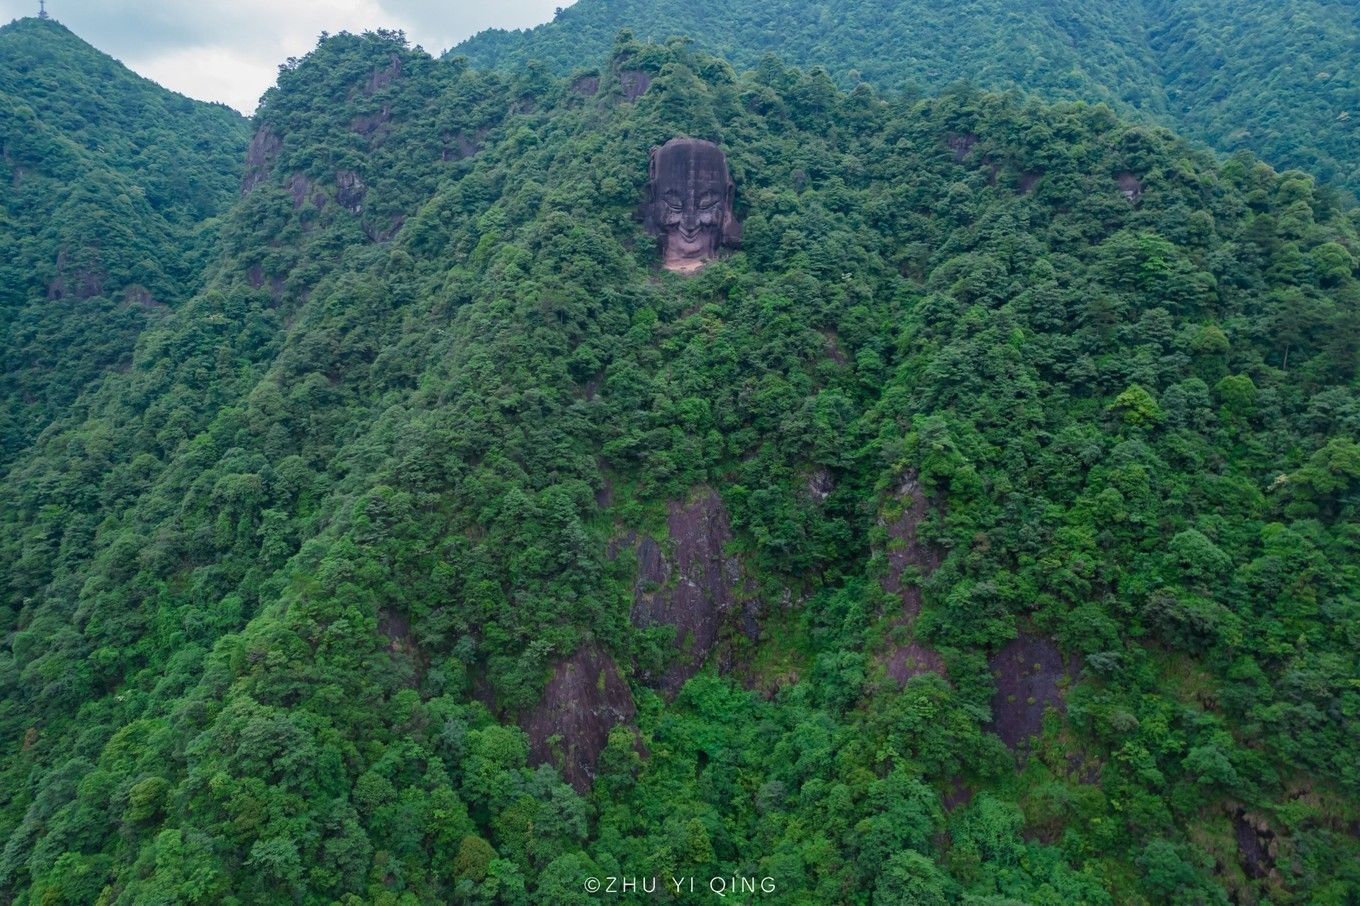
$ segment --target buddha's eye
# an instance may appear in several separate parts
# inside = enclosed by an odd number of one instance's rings
[[[702,209],[709,209],[718,205],[721,199],[718,196],[709,194],[701,196],[699,203],[699,207]]]

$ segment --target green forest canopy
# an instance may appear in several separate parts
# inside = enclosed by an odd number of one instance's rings
[[[1357,627],[1360,623],[1360,434],[1358,219],[1325,184],[1239,155],[1221,163],[1159,128],[1122,121],[1107,108],[959,89],[925,99],[837,89],[830,77],[763,62],[746,75],[686,45],[619,44],[603,62],[598,92],[535,68],[487,73],[408,49],[400,34],[336,35],[282,74],[259,112],[248,192],[220,217],[197,292],[145,328],[130,362],[65,409],[5,474],[0,503],[4,646],[0,656],[0,892],[18,902],[587,903],[582,878],[612,874],[771,876],[785,903],[1346,903],[1360,895]],[[707,486],[721,501],[757,631],[726,629],[719,653],[672,701],[642,682],[671,656],[668,632],[631,622],[639,566],[622,539],[668,534],[668,513]],[[744,247],[691,280],[657,272],[653,243],[635,220],[650,147],[680,133],[721,143],[737,183]],[[520,726],[564,659],[598,650],[627,681],[637,711],[609,734],[591,786],[573,787]],[[1004,652],[1027,645],[1058,658],[1057,699],[1029,748],[1003,744],[993,719],[1032,704],[1005,694]],[[943,663],[898,685],[885,663],[911,643]],[[898,527],[919,503],[918,550],[904,572]],[[622,83],[641,71],[651,87],[631,104]],[[920,589],[921,616],[904,624],[904,602]]]
[[[1343,0],[963,0],[944,4],[938,0],[706,0],[577,0],[548,24],[524,31],[487,30],[454,48],[449,54],[466,56],[476,65],[516,67],[536,59],[563,75],[605,54],[621,27],[653,41],[680,34],[743,69],[755,66],[766,52],[803,67],[823,66],[844,87],[865,80],[883,89],[935,92],[960,80],[995,89],[1019,88],[1048,98],[1109,102],[1124,114],[1172,127],[1225,153],[1249,149],[1280,168],[1295,167],[1360,193],[1360,7]]]
[[[21,19],[0,28],[0,180],[7,188],[0,196],[0,468],[10,463],[37,433],[108,369],[127,362],[139,331],[198,289],[198,273],[213,236],[205,221],[226,209],[239,193],[241,162],[249,135],[248,121],[226,106],[193,101],[137,76],[53,20]]]

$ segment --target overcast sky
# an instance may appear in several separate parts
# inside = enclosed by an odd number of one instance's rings
[[[278,65],[291,56],[301,56],[313,47],[320,32],[359,31],[381,27],[404,29],[410,40],[436,55],[465,38],[488,27],[523,28],[552,19],[555,7],[571,5],[572,0],[48,0],[49,13],[89,43],[115,57],[140,74],[194,98],[220,101],[251,114],[262,92],[274,82]],[[38,0],[0,0],[0,23],[37,13]]]

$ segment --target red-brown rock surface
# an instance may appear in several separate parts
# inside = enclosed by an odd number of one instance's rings
[[[900,686],[916,675],[929,672],[946,675],[945,665],[939,653],[911,637],[916,619],[921,611],[922,597],[919,583],[907,575],[912,570],[922,579],[930,575],[941,563],[941,550],[919,538],[918,527],[928,514],[929,504],[914,473],[909,472],[903,478],[894,494],[902,507],[900,514],[885,525],[890,540],[886,552],[887,570],[882,580],[883,590],[901,600],[902,606],[899,615],[893,622],[894,634],[908,636],[906,641],[892,644],[880,658],[889,677]]]
[[[634,723],[636,711],[631,692],[612,659],[595,644],[586,644],[571,657],[557,663],[537,705],[522,718],[521,725],[529,737],[531,764],[555,764],[566,780],[579,791],[586,791],[593,781],[596,764],[614,725]]]
[[[1066,670],[1061,652],[1051,639],[1023,633],[991,657],[989,662],[996,681],[996,689],[991,703],[993,716],[990,728],[1011,748],[1023,747],[1041,731],[1044,714],[1050,707],[1065,712],[1065,702],[1061,693],[1061,685],[1066,676]]]
[[[282,147],[282,139],[266,124],[260,127],[252,139],[247,151],[245,172],[242,183],[242,195],[248,193],[267,178],[274,161]]]
[[[702,487],[688,502],[672,501],[668,507],[667,525],[669,538],[665,546],[648,536],[631,543],[639,560],[632,619],[638,627],[666,626],[675,628],[678,657],[661,675],[643,678],[672,696],[696,672],[717,643],[723,620],[741,595],[743,572],[739,561],[724,551],[731,538],[729,515],[716,491]]]

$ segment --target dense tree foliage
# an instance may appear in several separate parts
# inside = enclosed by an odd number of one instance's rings
[[[0,196],[0,465],[7,463],[65,406],[110,367],[126,363],[140,329],[197,290],[197,274],[213,236],[203,222],[225,209],[238,194],[240,163],[248,136],[248,121],[227,107],[193,101],[142,79],[51,20],[22,19],[0,28],[0,178],[6,189]]]
[[[542,27],[516,32],[490,29],[453,49],[478,65],[516,66],[535,59],[564,75],[608,49],[617,30],[626,27],[653,41],[680,34],[745,69],[771,52],[794,64],[823,67],[846,87],[864,79],[883,89],[930,90],[965,80],[992,89],[1020,88],[1053,99],[1105,101],[1123,112],[1175,128],[1224,152],[1251,150],[1278,167],[1300,167],[1355,194],[1360,185],[1360,8],[1342,0],[1159,0],[929,0],[796,0],[778,3],[749,0],[579,0]]]
[[[258,180],[223,219],[201,292],[143,331],[129,367],[85,393],[6,473],[1,491],[0,895],[25,903],[578,903],[589,875],[771,876],[786,903],[1346,903],[1360,897],[1360,636],[1360,393],[1357,217],[1311,177],[1238,156],[1222,164],[1160,129],[1121,121],[1108,107],[958,90],[928,99],[888,97],[766,62],[747,76],[682,44],[615,46],[594,94],[532,66],[505,75],[429,58],[394,33],[332,36],[282,74],[257,115]],[[637,680],[668,651],[664,633],[633,626],[634,564],[606,553],[628,531],[664,531],[666,506],[706,484],[721,495],[761,622],[668,701]],[[636,221],[649,147],[677,134],[711,138],[728,150],[745,246],[689,280],[656,270],[655,245]],[[534,765],[519,719],[540,697],[552,665],[590,641],[611,655],[637,697],[636,728],[615,726],[589,791],[572,789],[551,763]],[[943,561],[926,577],[917,633],[948,665],[895,686],[881,663],[903,608],[882,582],[904,475],[932,502],[919,531]],[[995,652],[1039,633],[1060,645],[1071,683],[1027,757],[992,733]],[[620,73],[647,72],[651,88],[629,104]]]

